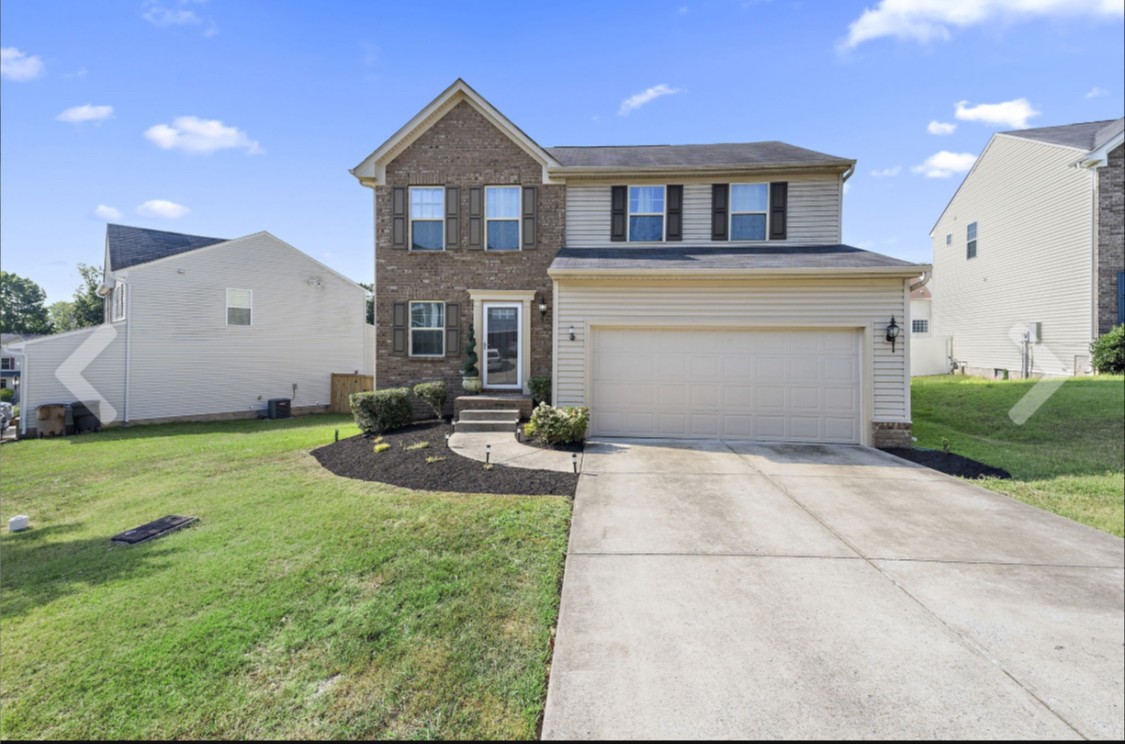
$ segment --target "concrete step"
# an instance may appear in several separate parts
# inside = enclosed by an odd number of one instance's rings
[[[468,421],[462,420],[455,422],[454,427],[456,433],[487,432],[508,432],[514,435],[518,421],[514,416],[510,420],[496,421]]]
[[[519,411],[515,409],[477,409],[475,410],[464,410],[460,412],[459,421],[466,422],[501,421],[510,421],[514,422],[519,419]]]

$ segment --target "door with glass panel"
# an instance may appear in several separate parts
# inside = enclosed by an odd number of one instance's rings
[[[483,308],[485,331],[484,336],[483,380],[484,387],[497,388],[522,389],[521,368],[521,305],[517,303],[485,303]]]

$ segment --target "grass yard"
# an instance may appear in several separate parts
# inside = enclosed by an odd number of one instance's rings
[[[544,700],[551,631],[556,619],[571,506],[567,497],[478,496],[422,492],[339,478],[321,469],[308,450],[357,431],[346,416],[316,416],[297,419],[140,427],[64,439],[21,442],[0,447],[3,521],[16,514],[30,514],[33,530],[0,537],[0,738],[534,738]],[[110,547],[109,536],[172,513],[199,516],[199,524],[135,548]]]
[[[987,488],[1122,537],[1125,529],[1125,377],[1120,375],[1069,379],[1021,426],[1012,422],[1007,412],[1035,385],[1035,381],[994,381],[958,376],[918,377],[911,382],[914,430],[918,446],[941,450],[944,438],[948,440],[952,452],[1010,471],[1013,480],[986,479],[980,482]]]

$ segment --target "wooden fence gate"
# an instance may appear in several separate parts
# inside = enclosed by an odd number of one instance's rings
[[[336,413],[351,413],[349,396],[353,393],[373,390],[373,376],[345,373],[331,373],[331,398],[330,411]]]

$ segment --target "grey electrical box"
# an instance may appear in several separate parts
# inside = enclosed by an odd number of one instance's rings
[[[1042,338],[1042,333],[1041,322],[1030,322],[1028,325],[1028,329],[1027,333],[1029,343],[1040,343]]]

